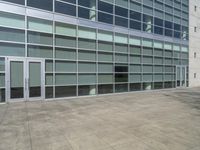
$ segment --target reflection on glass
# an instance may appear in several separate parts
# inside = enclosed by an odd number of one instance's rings
[[[41,95],[41,66],[40,62],[30,62],[29,65],[29,97],[40,97]]]
[[[23,62],[17,61],[11,61],[10,64],[10,84],[11,90],[10,88],[11,92],[11,98],[23,98],[24,96],[24,76],[23,74],[24,70],[23,66]]]

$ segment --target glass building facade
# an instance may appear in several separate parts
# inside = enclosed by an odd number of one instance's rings
[[[188,46],[189,40],[188,31],[189,29],[188,24],[189,20],[188,9],[189,4],[188,0],[0,0],[0,7],[0,102],[39,99],[49,99],[115,93],[156,89],[172,88],[184,86],[188,86],[188,55],[189,51]]]

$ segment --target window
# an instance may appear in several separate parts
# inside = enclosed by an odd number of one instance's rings
[[[5,1],[18,4],[24,5],[25,4],[25,0],[2,0]]]
[[[39,0],[27,0],[27,4],[28,6],[37,8],[46,10],[51,11],[53,10],[53,0],[41,0],[43,1]]]
[[[98,21],[101,22],[108,23],[109,24],[113,24],[113,15],[108,14],[104,13],[98,12]]]
[[[108,3],[102,2],[104,1],[99,0],[98,5],[98,10],[103,11],[109,13],[111,13],[112,15],[113,11],[113,5]]]
[[[94,21],[96,20],[96,12],[90,9],[79,7],[78,10],[78,17],[88,19]]]
[[[56,12],[68,15],[75,16],[76,16],[76,6],[64,3],[57,1],[55,3],[55,12]]]
[[[123,82],[128,82],[128,66],[115,66],[115,82],[120,82],[118,83]]]
[[[29,17],[28,20],[28,29],[36,31],[39,31],[48,33],[52,33],[53,31],[53,23],[51,21],[35,18],[33,18]]]

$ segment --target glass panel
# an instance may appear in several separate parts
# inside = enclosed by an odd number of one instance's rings
[[[107,85],[98,85],[98,94],[104,94],[109,93],[113,93],[113,85],[109,85],[111,84]]]
[[[55,44],[56,46],[69,47],[76,47],[76,38],[74,37],[69,37],[58,35],[56,35],[55,38]]]
[[[4,73],[0,73],[0,87],[5,87],[5,74]]]
[[[64,59],[68,59],[75,60],[76,58],[76,50],[74,49],[68,49],[60,48],[56,48],[55,51],[55,57],[57,58]]]
[[[53,98],[53,87],[46,87],[45,90],[45,98]]]
[[[28,57],[37,57],[48,58],[52,58],[53,56],[53,48],[51,47],[35,46],[28,46]]]
[[[32,32],[28,32],[28,43],[42,44],[45,45],[53,45],[53,35],[48,34],[44,33]]]
[[[141,83],[134,83],[130,84],[130,91],[140,91],[141,89]]]
[[[11,90],[10,94],[10,98],[23,98],[24,96],[24,66],[23,68],[24,63],[19,61],[11,61],[10,64],[10,89],[11,87],[10,92]]]
[[[55,12],[56,12],[68,15],[75,16],[76,16],[76,6],[65,3],[64,3],[57,1],[55,3]]]
[[[98,44],[98,49],[100,50],[109,51],[113,51],[113,43],[105,42],[99,41]]]
[[[103,64],[98,64],[98,71],[102,73],[112,73],[113,71],[113,64],[105,64],[101,63]]]
[[[96,75],[92,74],[82,74],[80,75],[79,73],[78,79],[78,83],[81,84],[85,84],[86,85],[91,84],[95,84],[96,82]]]
[[[3,102],[5,102],[5,89],[0,89],[0,103]]]
[[[18,4],[24,5],[25,4],[25,0],[2,0],[5,1]]]
[[[21,42],[25,42],[25,31],[18,30],[14,29],[5,28],[1,27],[0,30],[0,40],[7,41],[12,41]]]
[[[25,46],[20,44],[14,44],[8,43],[10,44],[4,43],[0,43],[0,55],[5,56],[25,56]]]
[[[97,40],[106,41],[112,42],[113,40],[113,36],[112,32],[100,31],[99,30],[98,34],[97,38],[99,39]]]
[[[40,97],[41,95],[41,63],[39,62],[29,62],[29,97]]]
[[[46,10],[51,11],[53,10],[53,0],[41,0],[43,1],[39,0],[27,0],[27,5],[32,7],[36,7],[37,8]]]
[[[112,83],[113,81],[113,75],[111,74],[101,74],[99,75],[98,76],[98,83]]]
[[[182,67],[182,86],[186,86],[186,80],[185,82],[186,76],[186,72],[185,67]]]
[[[79,51],[78,55],[78,59],[81,60],[88,60],[95,61],[96,59],[96,52],[80,51]]]
[[[0,58],[0,71],[5,71],[5,62],[4,58]]]
[[[83,86],[79,86],[78,89],[78,94],[79,96],[88,95],[95,95],[96,93],[96,86],[94,85],[85,85]]]
[[[67,24],[61,23],[56,22],[55,25],[55,33],[61,35],[67,36],[71,36],[75,37],[76,35],[76,26]]]
[[[53,61],[49,60],[46,60],[45,65],[45,71],[48,72],[53,72]]]
[[[95,39],[96,39],[96,30],[94,29],[87,28],[83,27],[79,27],[78,32],[78,37],[82,38]]]
[[[79,48],[88,49],[96,49],[96,41],[94,40],[84,39],[80,39],[79,37],[78,46]]]
[[[76,62],[70,62],[60,61],[56,61],[55,67],[55,71],[58,72],[76,72]]]
[[[55,89],[55,96],[56,98],[63,97],[76,96],[76,86],[56,86]]]
[[[88,9],[80,7],[78,7],[78,17],[88,19],[94,21],[96,20],[96,11],[92,10],[93,9]]]
[[[94,63],[79,63],[79,64],[78,68],[79,72],[86,72],[84,73],[91,72],[96,72],[96,64]]]
[[[55,79],[55,84],[58,85],[69,85],[76,84],[76,74],[56,74]]]
[[[127,92],[128,90],[128,84],[116,84],[115,87],[115,92]]]
[[[21,28],[25,28],[25,17],[20,15],[13,14],[4,12],[0,12],[0,25],[3,26],[10,27]]]
[[[28,26],[27,28],[31,30],[44,32],[51,33],[53,32],[53,26],[52,22],[47,20],[34,18],[29,17],[28,20]],[[40,4],[40,3],[41,2],[37,3]]]
[[[53,85],[53,74],[46,74],[45,77],[45,85]]]
[[[98,61],[102,61],[111,62],[113,61],[113,54],[105,53],[99,53],[98,56]]]

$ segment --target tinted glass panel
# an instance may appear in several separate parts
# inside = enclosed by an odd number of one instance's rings
[[[25,0],[2,0],[5,1],[18,4],[24,5],[25,4]]]
[[[113,5],[111,4],[100,1],[98,3],[98,9],[105,12],[112,13],[113,13]]]
[[[141,30],[141,22],[133,21],[131,19],[130,24],[130,28],[138,30]]]
[[[55,2],[55,12],[61,13],[69,15],[76,16],[76,7],[75,6],[64,3],[59,2]]]
[[[96,0],[78,0],[78,3],[79,5],[91,8],[94,6],[96,6]]]
[[[76,0],[61,0],[69,3],[71,3],[76,4]]]
[[[124,27],[128,27],[128,20],[124,18],[119,17],[115,17],[115,25],[116,25]]]
[[[115,14],[118,15],[125,17],[128,17],[128,10],[127,9],[116,6],[115,9]]]
[[[130,18],[133,19],[140,21],[141,21],[141,13],[136,12],[132,11],[130,11]]]
[[[113,16],[108,14],[99,12],[98,15],[98,21],[106,23],[113,24]]]
[[[35,7],[41,9],[52,11],[53,9],[53,0],[27,0],[27,5],[33,7]]]

